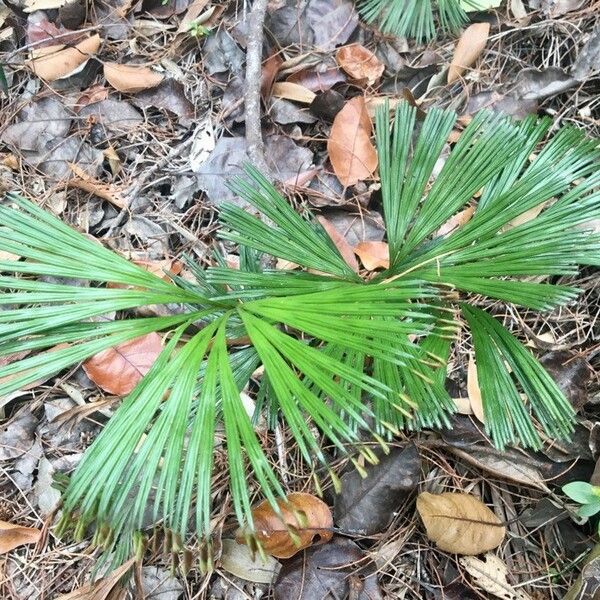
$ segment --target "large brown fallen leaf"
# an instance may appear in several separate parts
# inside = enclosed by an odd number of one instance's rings
[[[87,584],[80,588],[59,597],[55,600],[124,600],[127,590],[119,585],[119,581],[133,565],[136,559],[131,559],[105,577],[92,583]]]
[[[131,392],[139,381],[150,369],[162,350],[162,344],[161,337],[156,333],[151,333],[104,350],[83,363],[83,368],[90,379],[104,390],[112,394],[123,396]]]
[[[484,50],[488,39],[490,28],[490,23],[477,23],[468,27],[461,36],[457,44],[451,64],[449,68],[447,80],[449,84],[460,78],[464,71],[473,65]]]
[[[67,77],[81,69],[84,65],[99,48],[101,41],[100,35],[96,34],[82,41],[71,47],[66,47],[63,45],[57,45],[49,46],[33,50],[31,57],[27,64],[37,76],[46,81],[53,81]]]
[[[4,554],[22,545],[28,544],[37,543],[41,536],[41,530],[29,527],[15,525],[8,522],[0,521],[0,554]]]
[[[336,116],[332,126],[327,146],[330,160],[336,175],[344,186],[351,186],[372,176],[377,168],[378,162],[377,152],[371,140],[372,124],[363,97],[359,96],[348,101],[342,109]]]
[[[282,499],[277,501],[281,511],[281,517],[277,515],[267,500],[262,502],[252,509],[256,537],[266,553],[278,558],[289,558],[305,548],[312,546],[314,542],[314,538],[318,536],[317,544],[327,543],[332,537],[333,518],[329,507],[317,497],[306,493],[293,493],[287,496],[287,501]],[[238,530],[236,537],[238,543],[245,543],[245,530]]]
[[[467,555],[475,555],[483,553],[498,547],[503,541],[506,531],[499,518],[484,504],[474,496],[464,493],[453,493],[433,494],[425,492],[419,495],[417,499],[417,510],[423,521],[429,538],[436,543],[441,550],[452,553]]]
[[[135,93],[158,86],[163,80],[165,76],[147,67],[136,65],[124,65],[117,63],[108,62],[104,64],[104,75],[108,83],[117,90],[123,93]]]
[[[374,85],[382,75],[385,69],[385,65],[377,58],[375,54],[360,44],[352,44],[339,49],[336,55],[336,60],[339,66],[349,75],[354,79],[360,81],[364,81],[369,85]]]

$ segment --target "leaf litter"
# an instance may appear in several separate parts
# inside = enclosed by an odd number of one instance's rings
[[[0,159],[13,166],[6,181],[61,211],[64,219],[89,234],[152,263],[166,265],[186,251],[208,262],[216,239],[214,212],[223,201],[235,201],[225,182],[248,157],[244,138],[243,73],[246,45],[244,11],[205,0],[133,3],[114,0],[86,5],[55,0],[30,0],[18,4],[30,14],[26,22],[17,12],[0,19],[2,106]],[[269,164],[294,194],[292,202],[300,209],[304,200],[320,208],[334,242],[363,275],[385,266],[386,252],[370,123],[373,107],[410,96],[421,112],[436,106],[453,106],[468,119],[480,107],[522,116],[539,112],[598,134],[595,77],[599,71],[596,18],[580,0],[495,2],[480,0],[462,32],[433,42],[428,50],[410,41],[382,37],[359,23],[357,4],[350,0],[305,0],[273,0],[270,4],[263,67],[265,111],[261,120]],[[560,598],[577,576],[577,569],[564,570],[566,546],[577,547],[576,531],[589,539],[589,531],[564,517],[527,533],[509,521],[510,534],[492,555],[454,560],[430,544],[416,515],[415,498],[419,492],[475,494],[498,515],[521,514],[549,495],[556,500],[559,480],[590,479],[597,453],[592,424],[597,418],[597,357],[591,340],[598,295],[591,272],[576,283],[586,290],[581,305],[541,320],[525,311],[503,315],[508,324],[522,318],[537,340],[549,333],[563,346],[544,357],[549,371],[580,413],[576,440],[570,447],[547,439],[540,453],[494,449],[486,439],[481,422],[462,416],[454,432],[407,434],[405,451],[395,448],[361,479],[353,470],[344,474],[340,496],[325,490],[325,504],[334,512],[333,528],[348,536],[306,549],[283,561],[281,574],[273,586],[275,597],[404,598],[470,598],[476,593],[524,595],[536,587],[549,598]],[[80,371],[69,376],[80,392],[83,405],[68,404],[54,378],[3,402],[4,419],[0,429],[0,456],[17,487],[7,481],[0,484],[11,511],[3,521],[13,523],[13,514],[26,514],[41,529],[28,504],[45,513],[55,504],[52,476],[70,472],[111,411],[99,388]],[[13,562],[29,551],[27,544],[8,553],[10,581],[3,598],[58,597],[88,578],[89,564],[55,540],[66,576],[39,577],[57,568],[48,550],[27,563]],[[218,594],[219,573],[204,581],[154,566],[142,568],[142,592],[149,598],[187,598],[191,594]],[[306,473],[274,444],[273,463],[285,465],[291,492],[313,492]],[[461,356],[453,357],[460,395],[476,403],[473,385],[468,386],[468,339]],[[50,420],[80,408],[83,427],[72,431],[50,426]],[[233,580],[251,598],[267,590],[266,576],[260,581]],[[577,590],[592,590],[598,566],[590,560]],[[476,207],[476,198],[471,208],[437,233],[443,235],[469,221]],[[388,556],[377,574],[368,560],[384,547]],[[121,593],[110,580],[95,598]],[[417,441],[419,462],[408,460],[409,441]],[[208,34],[191,34],[193,24],[208,25]],[[110,364],[104,381],[121,368]],[[342,110],[359,104],[351,119]],[[562,575],[549,578],[547,564]],[[341,112],[343,127],[332,129]],[[388,483],[369,485],[375,476]],[[249,549],[230,540],[242,553]]]

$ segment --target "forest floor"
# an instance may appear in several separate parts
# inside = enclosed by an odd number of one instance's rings
[[[425,112],[435,106],[454,109],[464,124],[481,107],[502,111],[519,119],[530,114],[551,116],[556,127],[569,124],[600,137],[600,2],[593,0],[507,0],[492,10],[470,13],[471,23],[490,24],[483,39],[472,30],[442,35],[425,45],[383,34],[361,20],[354,0],[269,0],[264,36],[248,27],[252,2],[197,0],[4,0],[0,5],[0,62],[7,82],[0,98],[0,191],[16,190],[105,245],[154,269],[180,269],[183,253],[209,265],[213,249],[224,246],[215,236],[220,203],[237,200],[225,183],[249,157],[257,161],[256,132],[264,138],[266,166],[298,206],[307,205],[327,219],[351,248],[363,241],[382,241],[384,234],[374,179],[345,187],[336,176],[328,150],[334,116],[351,98],[362,97],[370,111],[385,98],[407,98]],[[572,588],[572,598],[592,598],[600,589],[600,564],[590,561],[582,580],[576,581],[595,542],[594,527],[576,517],[560,486],[570,481],[600,482],[597,469],[600,398],[600,285],[596,269],[586,269],[575,279],[583,292],[576,303],[543,315],[511,307],[491,307],[504,324],[521,334],[578,408],[578,424],[572,444],[546,443],[543,451],[495,450],[483,432],[467,388],[468,347],[453,356],[449,383],[460,407],[453,430],[402,434],[391,457],[378,467],[412,482],[393,510],[373,490],[362,511],[384,511],[385,528],[369,535],[359,534],[360,518],[353,514],[338,530],[369,560],[368,577],[359,563],[347,566],[333,599],[560,599]],[[121,399],[101,389],[81,367],[0,400],[0,520],[43,530],[41,540],[0,556],[0,598],[10,600],[54,600],[85,585],[94,562],[88,543],[60,539],[52,532],[60,493],[52,486],[54,472],[71,472]],[[492,566],[439,551],[426,536],[415,508],[416,490],[470,492],[487,501],[509,530]],[[231,555],[206,577],[197,571],[171,573],[170,559],[157,552],[146,561],[128,592],[88,590],[75,597],[85,600],[125,597],[161,600],[282,598],[276,584],[245,580]],[[281,429],[269,450],[288,491],[316,492],[288,431]],[[244,89],[247,49],[262,47],[262,78],[252,88],[262,96],[260,114],[245,113]],[[363,79],[349,75],[352,60],[338,51],[357,43],[374,54]],[[31,62],[31,53],[61,43],[76,51],[63,61]],[[459,39],[469,64],[451,84],[446,82]],[[223,489],[226,473],[215,475],[215,490]],[[221,523],[232,508],[223,495]],[[320,600],[305,590],[297,593],[297,599]],[[123,65],[146,65],[133,73]]]

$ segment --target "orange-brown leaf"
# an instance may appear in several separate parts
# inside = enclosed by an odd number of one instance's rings
[[[378,241],[362,241],[354,247],[355,254],[358,255],[365,269],[372,271],[382,268],[385,269],[389,268],[389,247],[386,242]]]
[[[0,521],[0,554],[6,553],[22,545],[28,544],[37,543],[41,536],[41,531],[34,528],[16,525],[4,521]]]
[[[108,83],[114,88],[123,93],[134,93],[155,87],[161,83],[164,78],[163,75],[147,67],[138,65],[126,65],[108,62],[104,64],[104,75]]]
[[[341,255],[349,266],[357,273],[359,272],[359,266],[354,254],[354,250],[342,234],[336,229],[334,225],[323,216],[319,216],[317,219],[331,239]]]
[[[37,76],[46,81],[54,81],[68,76],[84,65],[89,59],[99,48],[101,41],[100,36],[96,34],[82,41],[71,47],[66,47],[63,45],[55,45],[37,49],[32,52],[31,58],[27,63],[28,65]]]
[[[286,500],[281,499],[277,502],[282,515],[277,515],[267,500],[262,502],[252,509],[256,537],[266,553],[279,558],[288,558],[305,548],[315,544],[327,543],[332,537],[333,518],[329,507],[317,497],[307,493],[291,493]],[[244,543],[244,532],[240,531],[237,536],[238,543]],[[320,538],[314,543],[315,536]]]
[[[90,379],[104,390],[112,394],[122,396],[131,392],[139,381],[150,369],[162,350],[161,337],[156,333],[151,333],[104,350],[83,363],[83,368]]]
[[[490,23],[477,23],[468,27],[461,36],[457,44],[451,64],[449,68],[447,82],[451,83],[459,79],[466,69],[471,67],[484,50],[487,42],[490,30]]]
[[[353,185],[372,176],[377,168],[378,162],[377,152],[371,140],[372,125],[363,96],[350,99],[336,116],[332,126],[328,144],[329,157],[335,173],[341,183],[345,186]]]
[[[377,58],[375,54],[360,44],[352,44],[339,49],[336,55],[336,60],[339,66],[352,78],[359,81],[364,81],[369,85],[374,85],[379,79],[383,73],[385,68],[384,64]]]

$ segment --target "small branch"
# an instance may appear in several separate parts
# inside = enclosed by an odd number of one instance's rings
[[[273,178],[271,171],[266,162],[261,127],[261,95],[262,53],[264,34],[264,24],[268,0],[255,0],[249,17],[249,23],[247,37],[246,64],[245,122],[247,149],[249,160],[269,179]]]

